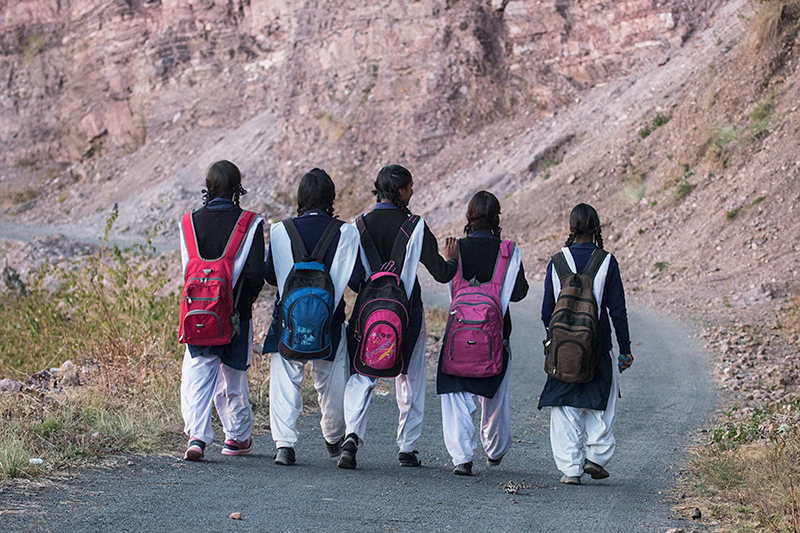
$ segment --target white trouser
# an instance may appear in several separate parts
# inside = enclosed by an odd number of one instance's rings
[[[272,437],[277,447],[294,447],[298,439],[296,422],[303,409],[301,389],[306,361],[289,360],[277,353],[271,355],[270,378],[270,421]],[[345,428],[343,402],[348,370],[347,340],[342,325],[342,336],[333,361],[319,360],[311,361],[312,369],[311,374],[317,394],[322,417],[320,424],[323,436],[328,443],[335,443],[345,435]]]
[[[618,394],[618,376],[613,364],[613,352],[609,352],[612,359],[612,382],[606,410],[602,411],[598,410],[569,407],[552,407],[550,434],[552,450],[558,468],[565,476],[580,476],[583,472],[584,461],[588,460],[604,467],[612,457],[616,444],[613,432]]]
[[[181,411],[185,423],[184,432],[192,438],[201,440],[207,444],[213,443],[212,414],[212,404],[215,406],[224,429],[226,440],[244,441],[251,436],[253,424],[253,415],[249,401],[248,372],[234,369],[223,364],[217,356],[201,356],[192,358],[187,347],[182,366],[181,393]],[[248,344],[248,365],[252,352],[252,338]]]
[[[399,413],[398,431],[396,441],[401,452],[410,452],[415,450],[416,443],[421,436],[425,398],[425,357],[426,327],[424,316],[421,322],[420,332],[413,349],[407,372],[396,377],[396,397]],[[363,443],[368,419],[368,408],[378,379],[355,373],[350,376],[345,389],[344,404],[346,427],[346,434],[355,433],[359,438],[359,444]]]
[[[441,394],[443,433],[446,446],[453,460],[454,465],[464,464],[472,461],[476,449],[475,428],[472,415],[476,409],[475,394],[467,392]],[[481,444],[490,459],[501,459],[511,446],[509,373],[508,369],[494,397],[488,398],[477,396],[482,408],[480,427]]]

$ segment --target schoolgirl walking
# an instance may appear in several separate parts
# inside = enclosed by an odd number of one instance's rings
[[[572,210],[569,220],[569,236],[564,247],[547,266],[541,317],[548,332],[546,369],[548,377],[540,397],[539,408],[552,406],[550,435],[553,454],[557,467],[563,474],[560,482],[571,485],[579,485],[584,472],[596,480],[610,476],[605,467],[614,453],[616,442],[613,434],[619,391],[617,374],[614,368],[611,335],[612,322],[620,351],[618,362],[619,373],[628,368],[632,361],[624,291],[616,258],[603,250],[600,221],[594,207],[581,203]],[[560,293],[580,289],[585,282],[591,288],[599,329],[594,350],[583,350],[596,357],[589,368],[581,369],[581,364],[567,365],[558,360],[559,354],[553,351],[565,346],[562,359],[572,362],[574,347],[586,342],[584,338],[567,338],[559,338],[563,331],[570,336],[569,327],[553,323]],[[574,301],[588,299],[569,297]]]
[[[295,446],[298,440],[297,419],[303,409],[301,389],[305,365],[309,362],[321,412],[320,424],[328,456],[339,457],[345,433],[343,406],[344,390],[348,375],[347,341],[344,334],[345,306],[342,296],[348,285],[356,292],[365,274],[358,257],[359,237],[355,228],[334,218],[335,186],[329,175],[322,169],[314,168],[300,179],[297,196],[297,216],[272,225],[267,262],[266,281],[279,289],[273,328],[265,343],[264,352],[271,353],[270,382],[270,427],[276,447],[275,463],[286,467],[296,463]],[[313,277],[293,283],[292,278],[303,266]],[[327,280],[327,284],[314,281],[321,277]]]
[[[180,341],[187,344],[182,367],[181,390],[181,410],[185,424],[184,430],[189,438],[184,460],[203,461],[206,446],[213,441],[212,418],[212,404],[216,408],[225,433],[222,454],[235,456],[251,452],[253,416],[249,401],[248,371],[252,350],[252,306],[264,284],[264,245],[263,218],[239,207],[239,198],[246,193],[241,184],[241,173],[233,163],[223,160],[212,164],[207,173],[203,207],[184,215],[181,224],[181,253],[184,276],[184,288],[181,305]]]
[[[448,282],[456,271],[456,239],[448,238],[445,245],[446,260],[439,255],[436,238],[422,219],[410,213],[408,204],[413,194],[413,181],[410,171],[399,165],[390,165],[381,169],[373,185],[377,202],[373,210],[357,220],[361,236],[361,259],[367,274],[367,286],[372,279],[382,290],[397,282],[408,302],[408,310],[398,310],[402,325],[388,319],[369,326],[369,331],[356,331],[362,321],[358,302],[350,321],[348,334],[351,340],[351,373],[345,389],[344,408],[347,434],[337,466],[348,469],[356,468],[356,452],[365,439],[368,409],[379,376],[395,376],[396,396],[399,412],[397,438],[400,466],[421,466],[416,445],[421,435],[425,397],[425,322],[420,288],[416,275],[420,261],[438,282]],[[397,365],[392,364],[396,351],[400,359]],[[392,342],[400,336],[403,340],[394,346]],[[391,367],[383,366],[388,360]],[[382,314],[379,308],[375,314]]]
[[[441,397],[443,431],[446,447],[452,458],[455,475],[471,475],[476,444],[473,414],[476,409],[476,396],[481,405],[480,436],[489,466],[498,466],[511,445],[509,377],[511,318],[508,308],[509,302],[518,302],[526,296],[528,289],[519,248],[511,241],[501,241],[499,224],[500,204],[494,195],[486,191],[479,191],[470,200],[467,211],[466,237],[458,241],[458,270],[450,285],[451,299],[450,312],[437,370],[437,392]]]

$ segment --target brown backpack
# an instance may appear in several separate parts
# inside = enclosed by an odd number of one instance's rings
[[[572,272],[562,251],[552,256],[554,275],[558,275],[561,283],[561,290],[557,297],[556,304],[549,322],[547,339],[544,343],[546,373],[556,379],[569,383],[585,383],[593,380],[597,357],[601,347],[598,306],[592,289],[595,276],[608,253],[598,248],[593,253],[583,271],[579,274]]]

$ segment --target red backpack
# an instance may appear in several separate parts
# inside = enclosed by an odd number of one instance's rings
[[[216,346],[230,343],[234,333],[238,331],[239,320],[236,305],[241,289],[234,300],[232,279],[235,259],[256,216],[253,212],[243,211],[230,237],[221,257],[216,259],[206,259],[200,256],[192,215],[188,213],[182,217],[182,227],[187,253],[189,258],[185,270],[185,279],[180,306],[179,342],[202,346]]]
[[[484,284],[474,279],[470,281],[463,279],[462,262],[459,252],[458,270],[452,281],[452,297],[447,325],[445,332],[442,359],[442,373],[469,378],[481,378],[494,376],[500,373],[503,367],[503,322],[504,316],[501,303],[501,293],[511,256],[514,249],[514,242],[505,240],[501,242],[492,279]]]

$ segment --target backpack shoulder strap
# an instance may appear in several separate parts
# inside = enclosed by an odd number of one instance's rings
[[[508,240],[501,241],[501,242],[492,282],[502,284],[505,278],[513,251],[515,247],[515,242]]]
[[[420,218],[418,215],[411,215],[402,225],[396,237],[388,263],[382,267],[389,271],[402,272],[406,254],[407,246]]]
[[[564,252],[560,251],[552,256],[551,260],[552,260],[554,268],[559,279],[563,279],[563,277],[574,274],[570,268],[564,256]]]
[[[359,232],[360,236],[361,245],[364,251],[370,267],[373,273],[378,272],[381,268],[382,261],[381,261],[379,253],[371,237],[363,219],[363,215],[361,215],[356,218],[356,226]]]
[[[308,253],[302,238],[299,233],[296,226],[291,217],[283,219],[282,223],[290,239],[294,263],[301,261],[308,256]]]
[[[340,219],[332,218],[311,254],[311,258],[320,263],[323,263],[324,258],[327,251],[340,229],[343,223]]]
[[[199,250],[196,238],[192,216],[192,212],[188,212],[182,218],[182,229],[188,257],[191,259],[199,257]]]
[[[608,252],[605,251],[599,248],[597,248],[592,254],[587,264],[581,273],[582,274],[587,276],[591,279],[594,279]]]

